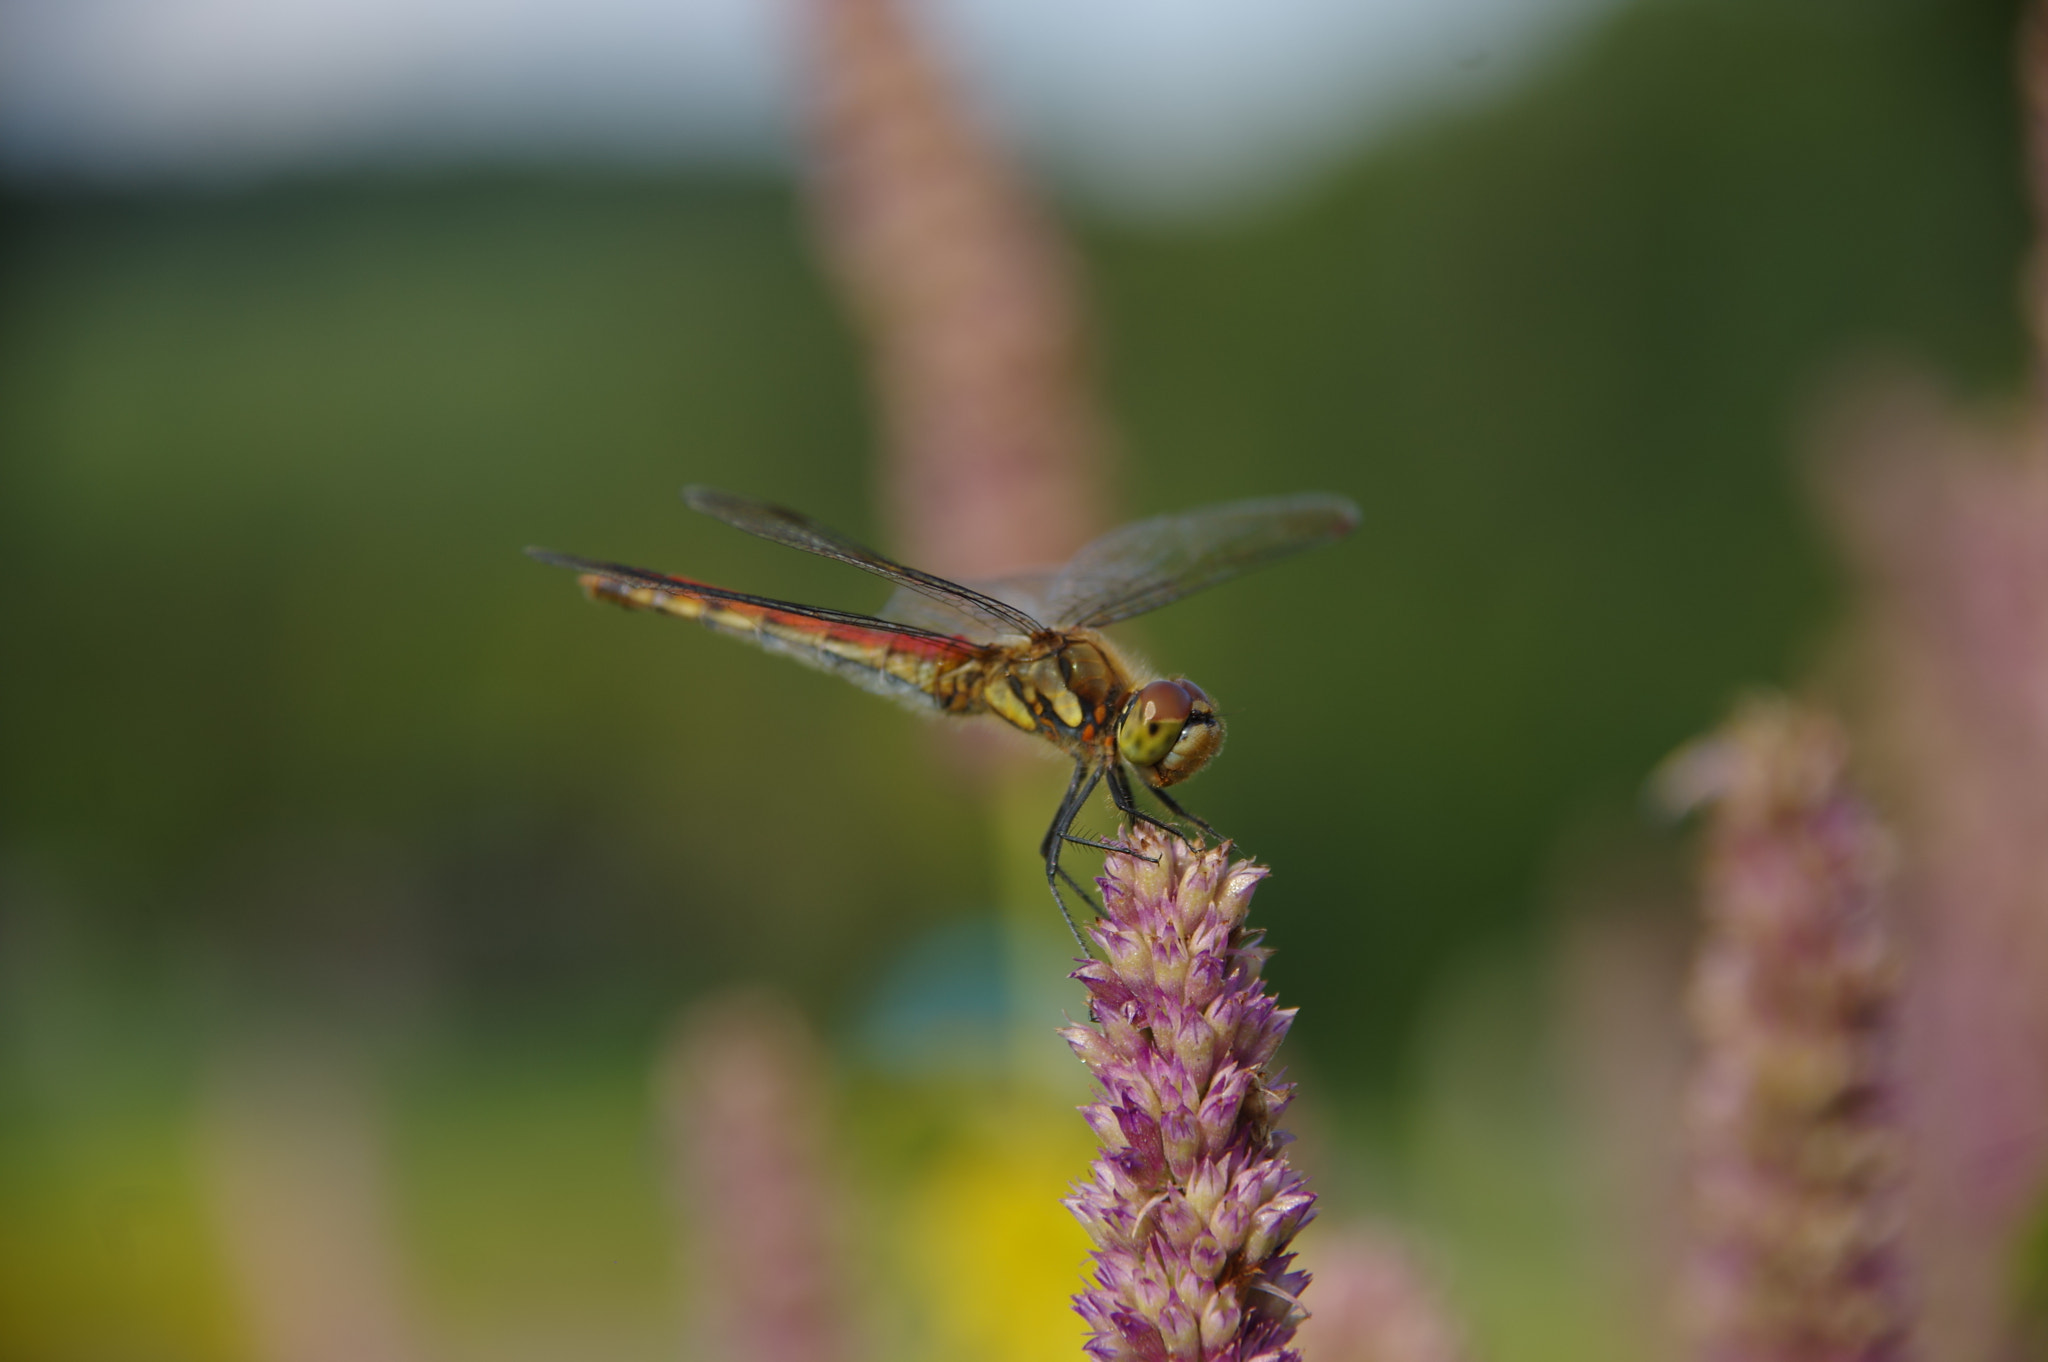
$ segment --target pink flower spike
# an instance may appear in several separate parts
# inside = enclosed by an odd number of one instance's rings
[[[1879,903],[1890,849],[1882,830],[1847,783],[1847,741],[1829,717],[1775,697],[1745,703],[1724,729],[1679,754],[1665,769],[1664,789],[1707,809],[1701,877],[1705,928],[1690,998],[1699,1052],[1688,1104],[1694,1236],[1684,1285],[1688,1322],[1699,1362],[1895,1362],[1907,1355],[1913,1320],[1898,1234],[1902,1186],[1895,1018],[1899,973]]]
[[[1267,953],[1243,921],[1263,869],[1228,859],[1227,847],[1200,848],[1144,825],[1123,835],[1136,855],[1110,855],[1102,882],[1105,916],[1088,930],[1106,960],[1087,961],[1073,976],[1088,987],[1095,1028],[1072,1027],[1065,1034],[1102,1085],[1104,1097],[1083,1112],[1104,1143],[1086,1182],[1065,1203],[1097,1243],[1095,1281],[1074,1303],[1093,1333],[1086,1351],[1106,1362],[1300,1362],[1291,1340],[1305,1314],[1296,1303],[1308,1275],[1291,1271],[1291,1239],[1314,1214],[1314,1197],[1282,1154],[1287,1139],[1275,1124],[1288,1092],[1267,1066],[1294,1017],[1276,1006],[1259,977]]]

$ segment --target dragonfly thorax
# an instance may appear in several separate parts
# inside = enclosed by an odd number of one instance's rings
[[[1062,743],[1090,745],[1103,741],[1112,732],[1127,683],[1124,670],[1097,640],[1050,632],[1029,639],[999,640],[995,647],[999,660],[992,666],[981,698],[988,709],[1026,732],[1042,733]]]

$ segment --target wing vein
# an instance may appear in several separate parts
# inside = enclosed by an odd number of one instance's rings
[[[1115,530],[1083,548],[1054,578],[1045,598],[1049,621],[1057,629],[1102,627],[1147,612],[1280,559],[1344,537],[1359,523],[1359,508],[1343,497],[1313,493],[1230,503],[1151,518]]]
[[[1030,635],[1040,632],[1045,626],[1012,605],[950,580],[903,565],[791,509],[695,485],[684,488],[684,500],[691,508],[751,534],[862,569],[909,590],[962,611],[997,630]]]

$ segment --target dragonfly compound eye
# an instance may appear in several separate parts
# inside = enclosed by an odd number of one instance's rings
[[[1156,787],[1163,787],[1187,779],[1208,763],[1222,748],[1224,736],[1223,722],[1206,696],[1198,692],[1191,711],[1169,753],[1146,777]],[[1194,690],[1192,683],[1184,683],[1190,691]]]
[[[1123,757],[1135,766],[1154,767],[1172,752],[1194,707],[1194,698],[1178,682],[1162,680],[1150,683],[1133,695],[1126,708],[1117,733],[1118,748]]]

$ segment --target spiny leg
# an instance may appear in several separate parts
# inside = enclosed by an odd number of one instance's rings
[[[1119,767],[1113,766],[1107,771],[1107,780],[1113,801],[1120,812],[1135,822],[1149,823],[1169,833],[1178,835],[1178,830],[1171,825],[1141,810],[1136,804],[1128,778]]]
[[[1039,850],[1041,857],[1046,860],[1049,868],[1054,863],[1057,846],[1066,837],[1066,830],[1071,824],[1080,804],[1085,779],[1087,791],[1092,792],[1093,784],[1100,774],[1084,762],[1077,762],[1070,777],[1070,782],[1056,810],[1053,822],[1042,839]]]
[[[1141,854],[1128,845],[1098,841],[1069,833],[1063,835],[1063,840],[1070,844],[1084,846],[1106,852],[1130,855],[1148,863],[1157,863],[1158,857]],[[1148,822],[1172,832],[1169,826],[1129,806],[1129,786],[1121,783],[1125,778],[1113,765],[1104,770],[1113,791],[1121,789],[1122,795],[1117,807],[1141,820]]]
[[[1099,917],[1102,912],[1101,907],[1087,888],[1062,866],[1059,871],[1060,877],[1065,880],[1069,887],[1080,896],[1091,912]]]
[[[1107,852],[1134,854],[1131,848],[1119,844],[1097,841],[1067,833],[1062,839],[1065,843],[1088,847]],[[1140,857],[1148,862],[1157,861],[1154,857]]]
[[[1085,954],[1087,946],[1060,891],[1059,878],[1066,873],[1060,863],[1060,856],[1067,838],[1068,829],[1102,777],[1102,767],[1077,761],[1067,790],[1056,812],[1053,822],[1041,844],[1040,852],[1045,864],[1049,886],[1063,919]]]
[[[1176,817],[1192,824],[1206,834],[1214,841],[1219,843],[1225,840],[1219,832],[1204,820],[1186,810],[1162,789],[1148,786],[1149,792]]]

